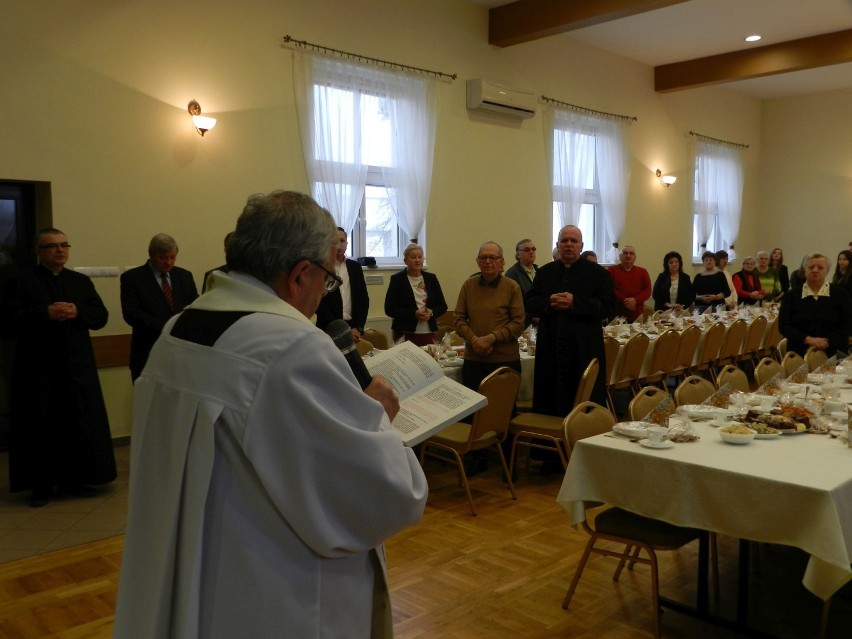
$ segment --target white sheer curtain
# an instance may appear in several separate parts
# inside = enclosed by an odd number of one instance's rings
[[[619,242],[624,229],[626,214],[626,199],[630,176],[629,153],[627,142],[627,121],[608,118],[600,118],[597,127],[597,154],[598,176],[602,213],[610,240],[614,243]],[[617,249],[613,248],[613,255],[609,256],[612,262],[616,261]]]
[[[390,98],[388,102],[388,116],[391,122],[391,164],[382,168],[390,203],[398,224],[411,240],[417,240],[424,226],[430,196],[435,136],[436,106],[435,81],[399,74],[387,74],[386,94]]]
[[[354,226],[363,197],[366,181],[367,165],[362,162],[359,88],[364,87],[368,79],[362,67],[338,60],[294,52],[294,82],[303,153],[308,180],[314,197],[320,205],[328,209],[339,226],[349,233]]]
[[[390,204],[397,223],[410,238],[417,238],[423,228],[430,195],[435,132],[436,102],[434,80],[427,79],[326,57],[296,52],[294,74],[303,151],[308,178],[315,198],[330,211],[340,226],[348,231],[355,223],[364,194],[368,165],[381,166]],[[389,121],[390,140],[384,145],[363,135],[363,119],[377,116]],[[381,150],[389,148],[389,157],[381,156]],[[378,113],[366,114],[367,109]]]
[[[719,229],[728,246],[729,259],[733,260],[736,256],[734,247],[738,238],[742,207],[743,173],[741,153],[739,148],[728,145],[721,145],[716,151],[718,159],[719,169],[717,173],[718,213]]]
[[[550,124],[546,129],[548,133],[547,156],[549,173],[551,177],[552,195],[561,226],[579,224],[580,210],[587,188],[593,188],[595,153],[594,139],[595,131],[595,122],[588,116],[574,111],[558,109],[552,109],[547,112]]]
[[[738,238],[742,206],[743,173],[740,149],[728,145],[700,139],[696,146],[696,173],[695,204],[698,221],[696,229],[700,246],[706,245],[714,227],[714,217],[718,214],[719,229],[723,240],[732,250],[728,251],[731,260],[735,258],[734,246]],[[722,246],[720,241],[716,246]]]

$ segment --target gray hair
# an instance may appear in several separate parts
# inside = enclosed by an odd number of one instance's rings
[[[481,253],[482,248],[486,245],[494,245],[497,249],[499,258],[503,258],[503,250],[500,244],[494,241],[486,241],[480,245],[477,254],[477,258]]]
[[[159,233],[152,238],[149,243],[148,252],[149,256],[151,256],[172,251],[179,251],[177,243],[174,238],[167,234],[163,233]]]
[[[769,254],[767,251],[763,250],[759,251],[758,251],[756,255],[759,260],[762,256],[765,257],[769,258]]]
[[[830,270],[832,265],[831,261],[826,255],[819,253],[814,253],[807,256],[803,264],[806,268],[807,263],[815,259],[824,259],[827,265],[827,269]]]
[[[528,238],[526,238],[517,242],[515,250],[516,254],[520,252],[521,252],[523,244],[530,242],[532,242],[532,240]]]
[[[53,227],[47,227],[41,229],[37,231],[34,242],[34,245],[37,246],[44,235],[65,235],[65,233],[58,229]]]
[[[246,273],[268,284],[282,273],[287,273],[301,260],[324,263],[328,260],[330,249],[338,244],[337,228],[331,215],[306,194],[290,191],[277,190],[267,194],[254,194],[249,197],[235,229],[226,246],[226,261],[230,269]]]
[[[403,252],[403,256],[406,260],[408,258],[410,253],[415,250],[419,250],[423,253],[423,248],[419,244],[412,242],[406,246]]]

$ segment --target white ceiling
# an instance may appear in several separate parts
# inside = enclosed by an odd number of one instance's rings
[[[672,6],[558,35],[552,38],[570,38],[654,66],[828,33],[852,29],[852,0],[692,0]],[[838,65],[730,83],[723,85],[748,95],[763,99],[811,93],[852,87],[852,62]],[[513,0],[467,0],[481,6],[492,7],[509,3]],[[744,37],[757,32],[764,38],[756,44],[745,43]]]

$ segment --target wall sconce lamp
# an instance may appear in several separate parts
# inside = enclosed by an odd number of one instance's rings
[[[188,103],[187,109],[191,116],[194,125],[198,133],[203,137],[207,131],[215,127],[217,120],[214,118],[201,115],[201,109],[200,104],[195,100],[193,100]]]
[[[667,188],[676,182],[677,178],[672,175],[663,175],[660,169],[656,169],[656,175],[659,179],[661,184]]]

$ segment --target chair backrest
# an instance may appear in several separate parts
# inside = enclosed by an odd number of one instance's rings
[[[811,373],[822,365],[828,360],[828,356],[824,350],[818,350],[811,346],[806,352],[804,358],[808,365],[808,368]]]
[[[747,330],[747,325],[744,319],[738,319],[731,324],[727,329],[717,360],[727,360],[735,357],[740,353]]]
[[[633,398],[630,402],[628,408],[628,415],[631,421],[640,421],[654,408],[663,400],[668,397],[668,393],[660,388],[655,386],[646,386],[641,389]]]
[[[676,389],[674,393],[674,398],[675,402],[678,406],[685,405],[700,404],[715,392],[715,386],[709,381],[701,377],[693,375],[686,378]]]
[[[676,357],[674,363],[674,370],[684,370],[691,367],[695,359],[697,349],[701,336],[701,329],[694,325],[686,328],[681,334]]]
[[[583,374],[579,383],[575,397],[574,406],[578,405],[589,400],[593,391],[599,372],[600,366],[597,358],[593,358],[588,365]]]
[[[638,378],[641,371],[650,340],[644,333],[637,333],[629,339],[625,345],[620,367],[614,373],[613,381],[619,381]]]
[[[477,391],[488,399],[488,404],[477,411],[474,415],[469,440],[471,442],[492,431],[496,434],[499,441],[505,439],[514,410],[515,403],[520,385],[520,375],[514,370],[505,366],[497,369],[483,379]]]
[[[787,351],[787,338],[783,338],[779,340],[777,347],[779,353],[782,359],[786,355]]]
[[[575,443],[581,439],[608,432],[617,421],[608,409],[593,402],[587,401],[576,406],[563,421],[564,436],[569,455],[573,448]]]
[[[725,384],[729,384],[733,390],[740,391],[746,393],[750,392],[750,385],[747,376],[741,369],[734,365],[729,364],[723,367],[717,378],[717,383],[720,388]]]
[[[696,358],[696,364],[705,364],[715,361],[719,354],[720,350],[725,334],[725,326],[720,322],[716,322],[707,329],[704,335],[704,341],[701,347],[701,351]]]
[[[779,321],[779,317],[777,316],[770,322],[763,341],[761,345],[761,349],[773,349],[778,347],[781,337]]]
[[[388,350],[388,338],[384,333],[373,328],[365,328],[363,336],[374,345],[375,348],[382,350]]]
[[[356,344],[356,350],[362,357],[374,349],[373,343],[366,339],[361,338]]]
[[[797,371],[805,362],[804,358],[794,351],[788,351],[782,360],[783,376],[788,377]]]
[[[765,316],[759,315],[752,320],[747,329],[746,335],[743,342],[741,350],[743,354],[750,354],[753,356],[757,353],[767,333],[768,321]]]
[[[674,364],[677,353],[680,336],[678,332],[672,329],[668,329],[658,336],[654,344],[651,360],[647,369],[649,373],[668,372],[674,368]]]
[[[604,338],[606,365],[606,383],[609,384],[612,380],[613,372],[620,348],[620,345],[615,337],[605,336]]]
[[[774,376],[781,373],[783,369],[780,363],[769,357],[764,357],[758,364],[755,369],[755,378],[758,386],[762,386]]]

